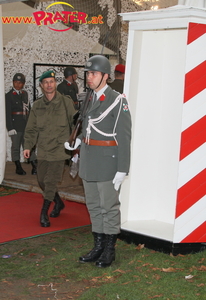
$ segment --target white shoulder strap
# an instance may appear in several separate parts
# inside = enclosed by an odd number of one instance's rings
[[[98,129],[94,124],[97,124],[101,122],[109,113],[120,101],[122,103],[124,96],[125,95],[121,94],[119,95],[118,95],[114,102],[97,118],[93,119],[89,119],[88,124],[88,126],[86,130],[87,131],[86,138],[86,143],[90,144],[89,143],[89,141],[91,132],[91,128],[100,134],[104,136],[113,137],[117,141],[115,137],[116,135],[115,131],[117,122],[118,122],[119,117],[122,105],[121,105],[120,104],[119,110],[112,133],[106,133]]]

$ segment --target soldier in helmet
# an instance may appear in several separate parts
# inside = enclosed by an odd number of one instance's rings
[[[77,110],[78,108],[78,100],[77,102],[78,87],[76,83],[77,76],[77,72],[75,68],[70,66],[68,67],[66,67],[64,71],[64,79],[57,87],[58,92],[66,96],[70,96],[74,102],[74,105]]]
[[[108,59],[101,55],[95,55],[88,60],[85,67],[87,82],[88,86],[93,90],[93,95],[88,105],[85,115],[83,115],[82,132],[77,138],[73,148],[67,141],[65,144],[65,149],[74,150],[80,145],[80,157],[79,176],[82,178],[85,192],[86,202],[92,224],[92,231],[94,239],[94,246],[92,250],[85,255],[80,257],[79,261],[83,263],[91,262],[95,262],[97,267],[109,267],[115,259],[115,245],[117,236],[120,232],[120,210],[119,193],[121,184],[129,171],[130,157],[131,123],[131,117],[127,101],[123,96],[110,88],[107,84],[108,77],[111,71],[111,67]]]
[[[11,149],[11,153],[12,161],[15,162],[16,168],[16,174],[20,175],[24,175],[27,173],[23,169],[20,162],[20,150],[24,143],[24,133],[27,121],[31,106],[29,101],[27,92],[23,89],[25,84],[25,76],[21,73],[16,73],[13,77],[13,88],[6,94],[5,98],[6,102],[6,124],[9,136],[11,137],[12,144]],[[36,168],[36,157],[34,149],[31,153],[30,161],[32,166],[32,170],[31,172],[33,176],[37,173]]]

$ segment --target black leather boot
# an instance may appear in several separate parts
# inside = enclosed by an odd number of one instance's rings
[[[115,246],[117,238],[117,235],[106,235],[106,241],[105,248],[103,252],[99,258],[96,262],[96,266],[99,267],[109,267],[115,259]]]
[[[33,160],[35,161],[31,161],[32,169],[31,173],[32,175],[36,175],[37,173],[37,160]]]
[[[40,223],[42,227],[49,227],[50,225],[50,223],[48,215],[48,211],[51,204],[51,201],[44,199],[43,206],[41,212],[40,219]]]
[[[103,253],[105,245],[105,234],[99,233],[97,233],[93,232],[94,240],[94,248],[88,253],[84,256],[79,257],[79,261],[83,263],[90,262],[95,262],[100,256]]]
[[[16,162],[15,160],[16,170],[16,174],[21,175],[26,175],[26,173],[23,169],[19,160],[17,160]]]
[[[57,192],[55,194],[54,200],[55,204],[53,209],[51,213],[50,212],[50,217],[58,217],[60,213],[61,210],[64,209],[65,206],[62,200]]]

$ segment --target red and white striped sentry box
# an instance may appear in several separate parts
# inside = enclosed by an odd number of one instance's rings
[[[175,242],[185,243],[206,242],[206,154],[206,24],[189,23],[188,32],[188,36],[186,60],[186,69],[184,95],[183,113],[182,118],[182,126],[178,185],[177,203],[175,221]]]
[[[137,243],[144,243],[146,247],[175,254],[199,251],[206,248],[206,8],[198,8],[179,5],[155,11],[145,11],[122,14],[123,20],[129,22],[129,33],[127,53],[124,92],[127,96],[132,117],[132,141],[130,173],[122,185],[120,196],[121,206],[121,220],[122,238]]]

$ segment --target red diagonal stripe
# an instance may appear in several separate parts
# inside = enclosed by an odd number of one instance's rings
[[[206,88],[206,59],[204,62],[199,65],[195,68],[188,72],[185,76],[185,85],[184,102],[186,102],[190,99],[192,98]]]
[[[206,169],[203,170],[203,171],[198,174],[179,189],[177,195],[176,216],[176,218],[186,211],[203,197],[205,196],[206,192]]]
[[[193,84],[195,82],[199,80],[197,79],[204,77],[202,76],[206,75],[206,61],[203,62],[187,73],[185,79],[185,86],[186,88]],[[205,87],[206,89],[206,84]]]
[[[185,238],[180,242],[182,243],[202,243],[206,242],[206,222],[203,222],[201,225],[192,232]]]
[[[206,142],[206,116],[203,117],[195,123],[182,132],[181,138],[180,155],[180,160],[184,159],[187,156],[199,147]]]
[[[193,42],[195,40],[201,36],[206,33],[206,25],[204,24],[193,23],[189,23],[188,38],[187,44],[189,44]]]

